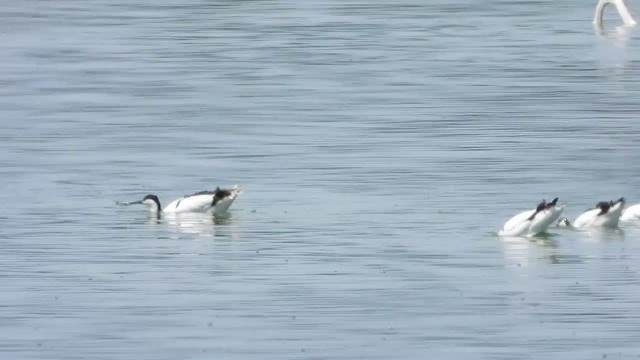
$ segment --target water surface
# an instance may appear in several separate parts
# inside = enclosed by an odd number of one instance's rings
[[[627,226],[618,232],[586,233],[553,229],[550,236],[535,241],[499,239],[494,233],[511,215],[557,196],[568,203],[565,215],[572,219],[598,201],[626,196],[630,203],[640,202],[636,181],[640,173],[639,148],[640,37],[636,30],[616,31],[609,19],[606,33],[597,35],[591,25],[593,6],[582,1],[554,2],[401,1],[390,4],[356,1],[201,1],[141,3],[69,0],[54,2],[7,2],[0,13],[0,172],[4,190],[0,194],[0,355],[13,359],[208,359],[212,358],[335,359],[443,358],[452,359],[559,359],[634,358],[640,355],[638,318],[640,226]],[[156,219],[140,208],[120,209],[114,203],[156,193],[165,203],[186,193],[239,183],[245,190],[226,221],[203,216]]]

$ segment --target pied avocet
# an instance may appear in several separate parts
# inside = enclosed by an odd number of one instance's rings
[[[532,236],[546,232],[549,226],[556,221],[564,209],[565,204],[558,204],[558,197],[549,202],[543,201],[537,205],[536,209],[524,211],[514,216],[505,223],[503,227],[499,232],[499,235],[506,236]]]
[[[604,201],[598,202],[594,208],[588,210],[577,217],[572,225],[567,218],[563,218],[558,221],[558,226],[565,227],[573,226],[575,228],[594,228],[598,227],[603,228],[617,228],[625,203],[625,199],[622,197],[615,201]]]
[[[215,215],[221,215],[227,212],[229,208],[233,203],[236,198],[242,191],[238,184],[230,189],[222,189],[218,187],[213,191],[203,191],[188,195],[173,201],[163,209],[157,196],[152,194],[146,195],[142,200],[130,202],[115,202],[119,205],[127,206],[137,204],[145,204],[151,212],[177,213],[194,212],[206,212],[212,210]]]

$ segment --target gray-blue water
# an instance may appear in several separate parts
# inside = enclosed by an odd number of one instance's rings
[[[564,214],[572,219],[598,201],[626,197],[631,204],[640,202],[640,122],[640,30],[615,30],[615,15],[607,13],[608,30],[598,35],[591,25],[595,1],[541,1],[301,1],[4,1],[0,10],[0,353],[1,359],[599,359],[636,358],[640,353],[640,226],[594,234],[552,228],[550,237],[533,241],[501,239],[494,234],[511,215],[557,196],[569,204]],[[113,200],[130,201],[155,192],[165,203],[188,193],[234,183],[245,188],[226,221],[205,216],[155,220],[142,208],[118,208]],[[632,13],[640,16],[640,2],[628,1]]]

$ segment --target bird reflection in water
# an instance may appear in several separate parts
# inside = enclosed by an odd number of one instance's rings
[[[224,238],[232,240],[240,240],[237,226],[234,226],[232,216],[229,212],[223,216],[217,215],[210,213],[191,213],[161,214],[150,214],[147,222],[151,225],[156,226],[162,224],[166,224],[170,233],[185,235],[196,235],[201,238],[206,238],[210,239],[219,238]]]
[[[500,236],[505,259],[510,266],[523,267],[529,266],[531,262],[540,258],[541,253],[545,253],[549,251],[555,252],[558,247],[558,242],[553,239],[553,235],[546,233],[531,237],[516,236],[508,237]]]

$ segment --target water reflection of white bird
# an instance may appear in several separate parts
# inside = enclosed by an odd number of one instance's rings
[[[504,254],[508,263],[513,266],[528,266],[530,261],[531,254],[530,253],[530,249],[534,244],[527,238],[521,237],[509,237],[504,239],[502,243],[503,245]]]
[[[556,254],[555,251],[557,244],[554,240],[547,236],[533,238],[517,236],[510,237],[502,237],[502,242],[505,259],[510,266],[525,267],[530,265],[534,262],[540,262],[540,260],[549,260]]]
[[[238,184],[230,189],[222,189],[218,187],[213,191],[203,191],[188,195],[173,201],[163,209],[157,196],[153,194],[146,195],[142,200],[130,202],[115,202],[119,205],[126,206],[137,204],[145,204],[151,212],[158,213],[161,211],[166,214],[169,213],[199,213],[212,211],[217,216],[224,216],[236,198],[242,191]]]
[[[230,217],[218,218],[209,213],[169,213],[163,215],[163,219],[170,228],[181,234],[185,234],[198,235],[205,238],[212,238],[221,236],[230,238],[232,240],[238,240],[238,235],[235,230],[237,229],[232,226],[232,220]]]

